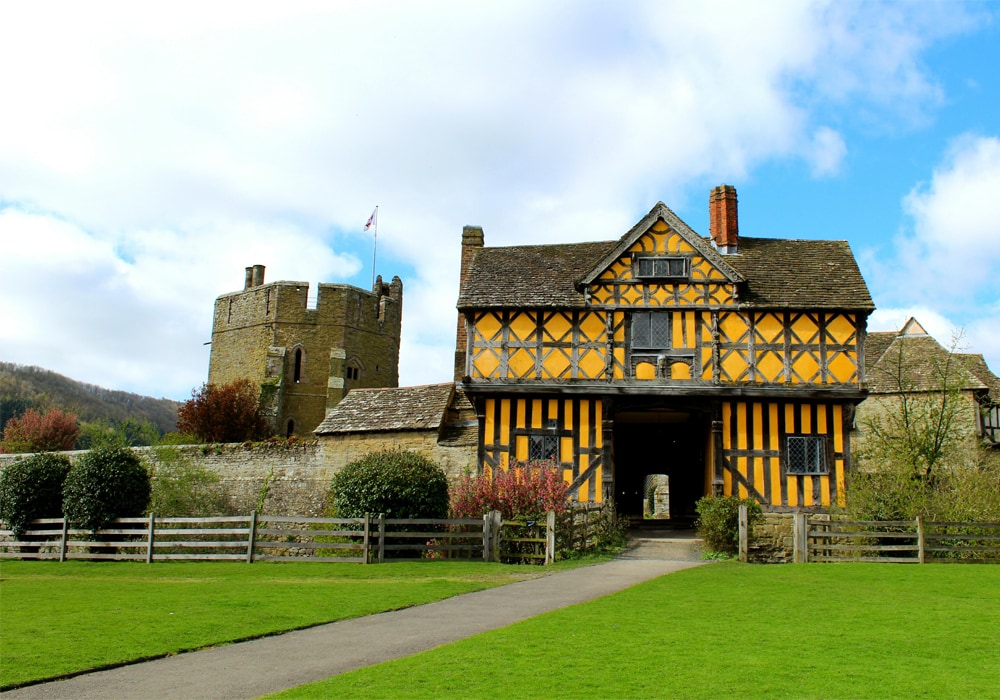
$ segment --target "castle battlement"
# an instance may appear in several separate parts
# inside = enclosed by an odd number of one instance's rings
[[[371,292],[348,284],[318,283],[314,303],[310,303],[310,283],[297,281],[264,282],[264,265],[247,266],[244,290],[220,295],[215,302],[209,374],[209,383],[225,383],[245,377],[261,383],[263,396],[268,399],[277,432],[288,434],[310,432],[351,388],[397,386],[403,286],[398,276],[387,284],[378,276]]]

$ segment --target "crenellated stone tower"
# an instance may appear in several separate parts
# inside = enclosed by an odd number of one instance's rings
[[[282,281],[264,284],[264,265],[247,267],[244,290],[219,296],[215,303],[208,383],[222,384],[245,377],[261,384],[262,398],[272,417],[277,435],[309,435],[324,418],[327,410],[334,407],[351,388],[397,387],[403,286],[398,276],[387,285],[378,277],[371,292],[343,284],[318,284],[315,300],[310,299],[308,282]]]

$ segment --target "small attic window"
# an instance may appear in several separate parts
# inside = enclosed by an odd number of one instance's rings
[[[689,277],[689,259],[684,257],[638,257],[637,262],[637,277],[645,279],[685,279]]]

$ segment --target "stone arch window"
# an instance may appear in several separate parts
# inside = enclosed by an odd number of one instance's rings
[[[293,418],[288,418],[286,425],[286,438],[290,437],[294,434],[295,426],[295,422]]]
[[[344,375],[344,379],[348,381],[359,381],[363,372],[364,368],[360,358],[356,357],[352,357],[345,362]]]
[[[303,352],[301,347],[296,347],[294,355],[294,383],[300,383],[302,376]]]

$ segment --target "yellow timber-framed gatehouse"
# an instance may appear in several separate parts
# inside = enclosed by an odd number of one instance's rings
[[[711,237],[700,237],[661,202],[616,241],[486,248],[482,228],[464,228],[455,377],[474,405],[479,425],[478,460],[480,470],[506,469],[512,460],[553,459],[561,466],[574,498],[587,503],[613,500],[620,513],[635,516],[650,512],[650,483],[663,484],[667,495],[656,517],[691,518],[697,498],[710,493],[753,497],[769,510],[825,508],[842,501],[845,475],[851,467],[849,435],[855,407],[864,397],[863,354],[866,320],[875,307],[847,242],[739,237],[735,188],[720,185],[709,195]]]

